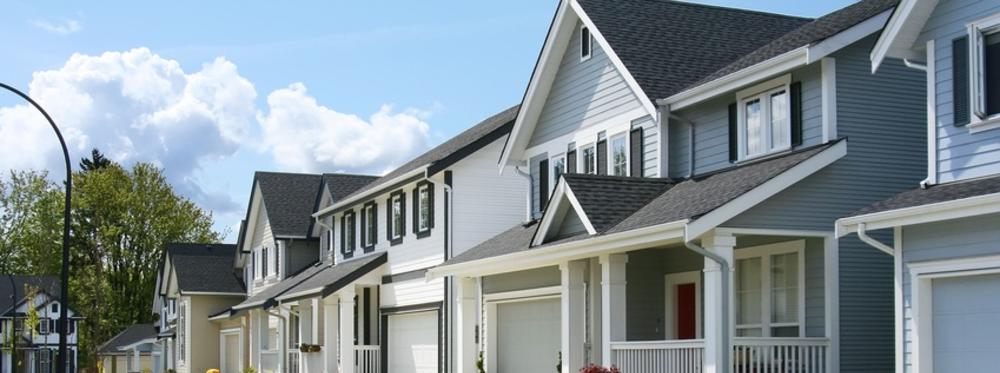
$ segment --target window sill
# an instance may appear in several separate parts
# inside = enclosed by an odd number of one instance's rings
[[[422,231],[418,231],[416,234],[416,238],[419,239],[425,238],[430,236],[431,234],[431,229],[428,228],[428,229]]]
[[[973,122],[967,125],[968,129],[970,133],[976,133],[998,128],[1000,128],[1000,114],[994,114],[994,115],[985,119]]]
[[[403,237],[395,237],[397,238],[392,238],[390,241],[390,246],[395,246],[403,243]]]
[[[759,154],[752,156],[746,156],[737,160],[734,164],[740,165],[757,161],[776,157],[784,155],[790,152],[793,148],[790,146],[778,149],[765,153]]]

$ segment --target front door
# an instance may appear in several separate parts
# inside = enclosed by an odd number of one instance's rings
[[[676,311],[676,321],[677,339],[693,339],[697,338],[696,329],[696,314],[697,310],[696,303],[696,283],[685,283],[677,285],[675,291],[676,297],[675,302],[677,306]]]
[[[665,339],[694,339],[699,338],[700,332],[701,273],[697,271],[678,273],[673,273],[665,275],[665,311]]]

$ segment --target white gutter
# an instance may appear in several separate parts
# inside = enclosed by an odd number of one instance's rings
[[[927,71],[927,65],[911,61],[910,59],[903,59],[903,62],[906,67],[922,71]]]
[[[949,201],[879,212],[839,219],[836,223],[836,236],[841,237],[856,231],[856,227],[864,223],[867,230],[873,230],[962,218],[995,213],[1000,213],[1000,193],[990,194]]]
[[[349,198],[338,201],[335,203],[312,214],[314,218],[322,217],[337,209],[355,204],[362,200],[367,199],[371,192],[379,187],[392,185],[412,177],[417,176],[422,174],[426,174],[426,170],[431,164],[427,164],[404,174],[382,183],[378,186],[372,189]]]
[[[533,201],[532,190],[532,179],[530,173],[525,172],[520,169],[520,166],[514,166],[515,173],[520,176],[526,179],[528,183],[527,204],[526,214],[524,222],[526,223],[533,220],[533,211],[532,205]]]
[[[879,241],[871,237],[867,234],[866,227],[866,223],[859,223],[857,227],[857,235],[862,241],[875,248],[891,256],[895,256],[895,252],[894,248],[890,247]]]

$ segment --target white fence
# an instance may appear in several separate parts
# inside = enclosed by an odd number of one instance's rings
[[[287,357],[287,373],[300,373],[300,351],[289,351]]]
[[[734,367],[734,373],[825,373],[829,372],[828,360],[829,341],[824,338],[735,338],[733,359]]]
[[[376,345],[360,345],[355,347],[355,361],[356,373],[380,373],[381,369],[380,346]]]
[[[702,372],[704,352],[704,340],[676,340],[668,341],[613,342],[611,346],[614,364],[624,373],[656,372],[661,373],[689,373]]]

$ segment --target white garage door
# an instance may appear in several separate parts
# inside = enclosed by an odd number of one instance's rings
[[[939,373],[962,372],[981,372],[996,371],[1000,365],[1000,275],[980,275],[974,276],[934,279],[932,283],[933,320],[933,358],[934,372]]]
[[[560,300],[552,299],[503,303],[497,305],[497,366],[499,373],[542,372],[552,372],[556,370],[561,341],[560,324]]]
[[[397,373],[438,373],[438,313],[434,311],[390,316],[388,330],[388,372]]]

